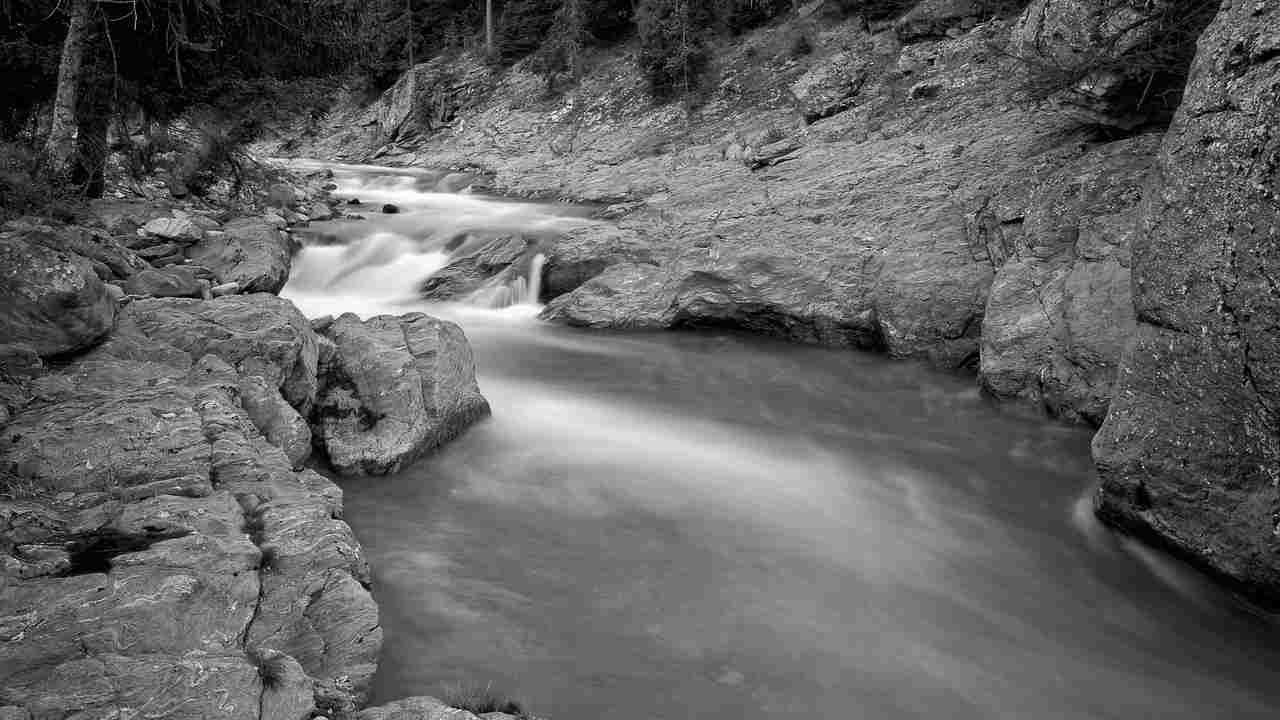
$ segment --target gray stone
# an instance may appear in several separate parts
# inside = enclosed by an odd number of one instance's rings
[[[208,237],[187,249],[187,256],[191,261],[208,267],[215,273],[219,284],[238,282],[245,293],[267,292],[276,294],[287,281],[291,264],[291,253],[287,236],[277,228],[265,221],[254,218],[245,218],[229,222],[223,227],[224,237]]]
[[[457,325],[417,313],[397,317],[379,316],[363,321],[349,313],[336,319],[323,333],[335,345],[335,354],[320,369],[322,385],[315,412],[314,431],[335,469],[346,474],[383,474],[396,471],[423,453],[443,444],[489,413],[489,406],[477,388],[473,355],[462,331]]]

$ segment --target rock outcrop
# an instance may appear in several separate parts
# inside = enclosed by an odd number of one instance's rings
[[[353,314],[342,315],[320,331],[333,346],[323,353],[320,369],[321,386],[316,406],[313,431],[333,466],[344,474],[383,474],[395,471],[424,452],[440,446],[489,413],[489,406],[477,388],[473,354],[460,327],[416,312],[399,317],[379,316],[363,321]]]
[[[1147,202],[1133,250],[1134,298],[1138,320],[1135,334],[1124,353],[1110,412],[1092,446],[1102,482],[1098,512],[1110,522],[1155,539],[1270,601],[1280,601],[1280,342],[1280,132],[1280,7],[1274,3],[1230,0],[1203,36],[1183,105],[1164,140],[1159,159],[1159,183]]]
[[[1042,406],[1049,414],[1098,426],[1105,417],[1121,350],[1136,328],[1131,301],[1130,249],[1143,192],[1160,136],[1148,135],[1104,145],[1050,173],[1029,194],[1025,183],[1006,188],[997,197],[985,198],[971,216],[971,230],[998,268],[983,320],[980,377],[983,387],[998,398],[1023,398]]]

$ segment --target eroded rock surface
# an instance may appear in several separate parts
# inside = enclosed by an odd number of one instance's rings
[[[1133,247],[1134,299],[1138,321],[1135,335],[1125,350],[1110,413],[1094,441],[1094,455],[1102,481],[1098,511],[1108,521],[1154,538],[1272,602],[1280,599],[1280,342],[1280,203],[1277,199],[1280,169],[1280,7],[1271,2],[1226,2],[1201,42],[1184,102],[1160,150],[1158,184],[1145,207],[1142,227]]]
[[[337,471],[350,474],[383,474],[395,471],[424,452],[440,446],[489,413],[489,407],[476,385],[473,354],[459,326],[418,313],[401,316],[378,316],[365,321],[346,313],[324,328],[323,334],[335,347],[320,369],[321,387],[315,413],[314,432]]]

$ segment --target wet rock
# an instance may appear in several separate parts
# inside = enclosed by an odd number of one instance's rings
[[[450,300],[462,298],[478,290],[494,279],[523,277],[528,270],[531,258],[537,252],[538,244],[534,238],[516,235],[506,235],[490,239],[470,239],[451,257],[448,264],[425,280],[420,288],[420,296],[430,300]]]
[[[1280,74],[1280,7],[1273,3],[1227,2],[1201,39],[1185,97],[1160,151],[1158,182],[1144,206],[1142,228],[1133,243],[1133,286],[1138,325],[1124,352],[1109,415],[1093,442],[1093,454],[1102,481],[1098,512],[1108,522],[1152,538],[1266,600],[1280,603],[1280,495],[1280,302],[1280,209],[1274,193],[1280,178],[1280,107],[1274,90]]]
[[[277,293],[287,281],[291,264],[291,253],[287,235],[265,221],[254,218],[244,218],[227,223],[222,230],[225,235],[205,238],[188,249],[186,255],[191,261],[210,268],[217,276],[218,284],[238,282],[245,293]]]
[[[396,205],[388,203],[383,205],[380,211],[385,214],[396,214],[400,212],[400,208]]]
[[[202,286],[196,272],[184,266],[171,266],[161,269],[149,269],[138,272],[123,283],[123,290],[131,295],[162,297],[178,297],[197,298],[201,296]]]
[[[421,454],[440,446],[489,413],[489,407],[476,385],[473,354],[462,331],[456,325],[418,313],[398,317],[380,316],[364,321],[349,313],[337,318],[323,333],[335,346],[335,355],[320,369],[322,385],[317,402],[313,430],[335,468],[346,474],[383,474],[396,471]]]
[[[1016,224],[1018,234],[996,274],[983,323],[980,379],[985,389],[999,398],[1024,398],[1045,408],[1052,416],[1099,425],[1105,417],[1122,348],[1136,328],[1131,301],[1130,247],[1142,193],[1159,144],[1159,136],[1147,136],[1104,145],[1050,175],[1031,195],[1025,211],[1014,217],[992,218],[995,233]],[[997,200],[989,202],[982,213],[1005,204]]]
[[[37,242],[28,241],[23,230],[0,233],[0,337],[7,343],[26,343],[42,356],[55,355],[85,349],[100,340],[111,328],[116,314],[116,305],[88,260],[71,252],[53,250]]]

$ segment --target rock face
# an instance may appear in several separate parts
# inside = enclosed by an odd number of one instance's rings
[[[253,218],[245,218],[227,223],[219,234],[212,237],[207,236],[187,249],[186,256],[191,262],[210,268],[216,276],[219,284],[237,282],[244,293],[276,293],[283,287],[288,278],[291,265],[291,253],[288,237],[279,229],[264,220]]]
[[[0,337],[7,343],[25,343],[42,356],[62,354],[86,348],[100,339],[112,328],[117,306],[88,259],[72,253],[53,250],[40,243],[27,241],[22,230],[0,234]]]
[[[38,717],[103,714],[124,707],[151,707],[157,718],[206,716],[258,718],[267,706],[284,718],[348,709],[363,696],[380,644],[376,607],[364,588],[369,576],[359,548],[341,517],[340,490],[313,472],[294,473],[286,456],[260,435],[240,404],[236,370],[213,354],[197,360],[173,348],[162,363],[119,357],[126,343],[108,343],[63,369],[36,379],[34,398],[0,434],[0,468],[9,489],[0,506],[0,549],[4,550],[0,605],[19,610],[8,618],[0,659],[0,698]],[[265,657],[285,653],[281,669],[264,670]],[[288,681],[290,666],[306,673],[304,682]]]
[[[383,474],[395,471],[424,452],[440,446],[489,413],[489,406],[477,388],[473,355],[460,327],[416,312],[399,317],[379,316],[363,321],[351,314],[344,314],[322,331],[334,347],[319,368],[322,384],[315,412],[314,432],[336,470],[346,474]]]
[[[1111,410],[1092,446],[1102,482],[1098,512],[1110,522],[1157,539],[1195,561],[1271,601],[1280,601],[1280,342],[1280,206],[1275,195],[1280,178],[1280,5],[1242,0],[1223,3],[1219,15],[1203,36],[1183,105],[1165,139],[1159,158],[1160,182],[1143,210],[1143,225],[1133,248],[1134,298],[1138,318],[1137,331],[1124,352]]]
[[[1006,188],[1002,195],[985,200],[972,217],[973,230],[998,266],[983,322],[980,375],[983,387],[998,398],[1024,398],[1042,406],[1052,415],[1098,425],[1105,418],[1121,350],[1136,328],[1131,302],[1130,247],[1142,193],[1160,136],[1150,135],[1100,146],[1081,158],[1051,173],[1028,195],[1024,187]]]

